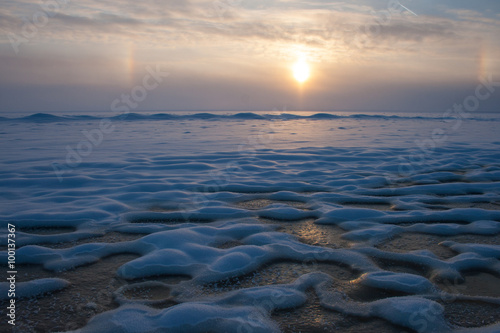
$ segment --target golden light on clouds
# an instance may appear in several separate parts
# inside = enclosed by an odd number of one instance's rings
[[[475,86],[479,80],[490,75],[498,81],[500,76],[500,58],[493,56],[500,53],[500,41],[497,37],[500,24],[500,1],[478,6],[473,2],[457,1],[435,6],[426,1],[401,1],[406,8],[396,4],[392,8],[377,0],[347,3],[311,0],[265,1],[216,1],[228,6],[215,9],[213,1],[166,2],[149,0],[134,3],[123,0],[106,1],[86,0],[84,6],[60,6],[59,12],[50,14],[31,0],[5,1],[1,11],[0,56],[0,85],[4,93],[0,99],[0,110],[81,109],[76,100],[100,110],[107,99],[120,87],[126,91],[139,84],[147,66],[167,68],[172,71],[171,86],[161,86],[162,92],[148,98],[150,108],[184,110],[236,109],[241,110],[273,108],[278,101],[297,109],[319,110],[342,109],[440,110],[456,97],[455,89]],[[50,18],[48,23],[32,22],[35,14]],[[491,97],[484,109],[497,109],[498,102]],[[22,107],[18,99],[20,95],[38,96],[28,99]],[[62,90],[67,91],[64,106],[59,98]],[[364,89],[370,89],[370,94],[359,94]],[[244,95],[252,96],[248,100],[240,99]],[[425,93],[427,103],[420,103]]]

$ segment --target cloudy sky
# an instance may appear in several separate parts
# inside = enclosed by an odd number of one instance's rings
[[[135,110],[388,110],[442,112],[473,93],[483,77],[489,77],[500,82],[500,1],[494,0],[371,0],[349,1],[297,0],[98,0],[2,0],[0,7],[0,112],[26,112],[110,110],[114,101],[124,95],[147,91],[147,96],[134,103]],[[301,85],[293,78],[292,67],[300,58],[310,66],[310,78]],[[481,111],[499,111],[500,91],[481,103]],[[154,70],[170,73],[157,85],[147,77]],[[145,77],[149,90],[143,90]]]

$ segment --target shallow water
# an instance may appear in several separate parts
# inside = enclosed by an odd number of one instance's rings
[[[494,137],[500,120],[491,114],[475,116],[454,129],[455,119],[429,115],[275,113],[241,113],[128,115],[125,120],[115,115],[40,115],[1,120],[0,219],[16,226],[18,282],[26,282],[26,297],[19,300],[18,332],[66,331],[83,328],[82,332],[103,331],[112,316],[109,332],[124,326],[133,332],[238,330],[301,332],[328,331],[432,332],[433,327],[442,331],[491,325],[500,321],[500,301],[494,287],[500,278],[500,137]],[[66,287],[53,280],[53,290],[42,295],[30,294],[41,278],[60,278],[72,283]],[[2,238],[2,262],[6,262],[6,236]],[[140,328],[129,323],[129,317],[145,323]],[[383,310],[394,307],[402,312]]]

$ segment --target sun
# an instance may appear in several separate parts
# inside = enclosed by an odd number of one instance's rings
[[[309,78],[310,74],[310,70],[309,66],[305,60],[304,59],[300,59],[294,64],[293,69],[293,75],[296,80],[300,83],[304,82]]]

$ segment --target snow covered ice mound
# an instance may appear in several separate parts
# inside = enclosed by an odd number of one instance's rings
[[[270,115],[246,114],[227,115],[134,115],[127,119],[112,119],[116,130],[87,156],[72,156],[83,130],[91,130],[101,119],[37,115],[22,119],[1,119],[5,126],[0,174],[2,234],[7,223],[16,225],[19,304],[18,332],[233,332],[355,331],[361,326],[372,331],[397,332],[499,332],[500,302],[498,294],[481,291],[471,281],[500,284],[500,145],[484,137],[484,127],[499,121],[471,120],[472,140],[450,132],[451,140],[426,155],[426,162],[401,165],[401,160],[412,157],[414,141],[411,137],[437,124],[435,118],[314,115]],[[405,133],[395,149],[392,134],[382,125],[389,120]],[[354,128],[369,128],[381,141],[375,148],[368,137],[362,138]],[[40,127],[59,136],[38,138],[35,130]],[[6,237],[2,237],[1,262],[7,262]],[[38,140],[23,140],[18,133],[28,133]],[[298,136],[289,136],[294,127],[302,129]],[[345,127],[333,137],[331,128]],[[11,140],[20,141],[15,148],[5,143]],[[49,314],[56,312],[62,314],[60,321]],[[0,283],[0,290],[8,290],[6,282]]]

